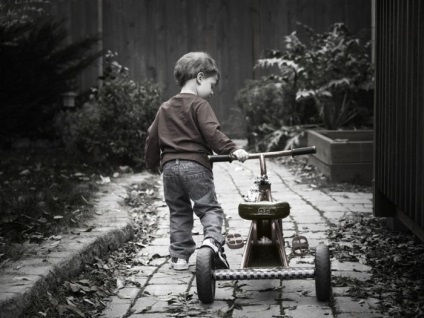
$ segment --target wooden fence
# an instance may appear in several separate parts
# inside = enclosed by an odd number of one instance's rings
[[[135,80],[152,79],[160,84],[165,100],[178,91],[173,78],[173,70],[176,60],[188,51],[200,50],[209,52],[216,60],[222,73],[222,80],[212,100],[218,116],[222,121],[228,118],[229,110],[232,105],[237,91],[243,87],[245,81],[259,75],[252,68],[264,49],[275,48],[283,49],[283,37],[297,29],[297,21],[305,24],[320,32],[326,31],[331,23],[344,22],[355,34],[366,29],[370,38],[371,18],[371,2],[367,0],[57,0],[53,1],[55,14],[66,19],[73,40],[92,33],[101,32],[102,38],[99,47],[119,53],[119,63],[129,68],[131,77]],[[86,89],[95,84],[98,71],[95,66],[80,79],[81,88]]]
[[[422,0],[376,0],[376,59],[375,132],[375,184],[374,188],[375,216],[385,216],[396,217],[417,234],[424,241],[424,100],[424,4]]]

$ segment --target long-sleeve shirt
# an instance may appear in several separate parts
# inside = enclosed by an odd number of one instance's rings
[[[236,145],[220,130],[220,125],[210,104],[205,100],[193,94],[185,93],[180,93],[161,105],[153,122],[148,131],[145,148],[145,155],[146,167],[149,169],[157,168],[164,165],[167,161],[175,159],[191,160],[199,163],[211,169],[211,165],[208,159],[208,155],[215,153],[220,154],[230,154],[237,149]]]

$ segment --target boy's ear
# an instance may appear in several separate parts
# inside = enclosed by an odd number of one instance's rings
[[[200,84],[201,82],[204,78],[205,77],[203,72],[200,72],[198,73],[196,78],[198,83]]]

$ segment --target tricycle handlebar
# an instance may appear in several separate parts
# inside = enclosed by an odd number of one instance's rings
[[[255,153],[249,154],[248,159],[257,159],[262,156],[265,158],[277,157],[290,156],[294,157],[300,155],[312,154],[316,153],[316,146],[306,147],[287,150],[273,152]],[[210,155],[209,158],[210,162],[231,162],[236,159],[235,156],[229,155]]]

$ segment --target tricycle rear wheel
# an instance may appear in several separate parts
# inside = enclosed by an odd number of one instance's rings
[[[214,264],[214,260],[215,252],[211,248],[207,247],[202,247],[197,251],[196,266],[196,279],[197,291],[199,299],[202,303],[209,304],[214,301],[215,293],[215,286],[216,282],[213,276],[212,272],[215,268]]]
[[[316,249],[315,258],[315,279],[316,295],[319,301],[326,301],[330,298],[331,290],[331,266],[329,250],[328,246],[324,244],[319,244]]]

